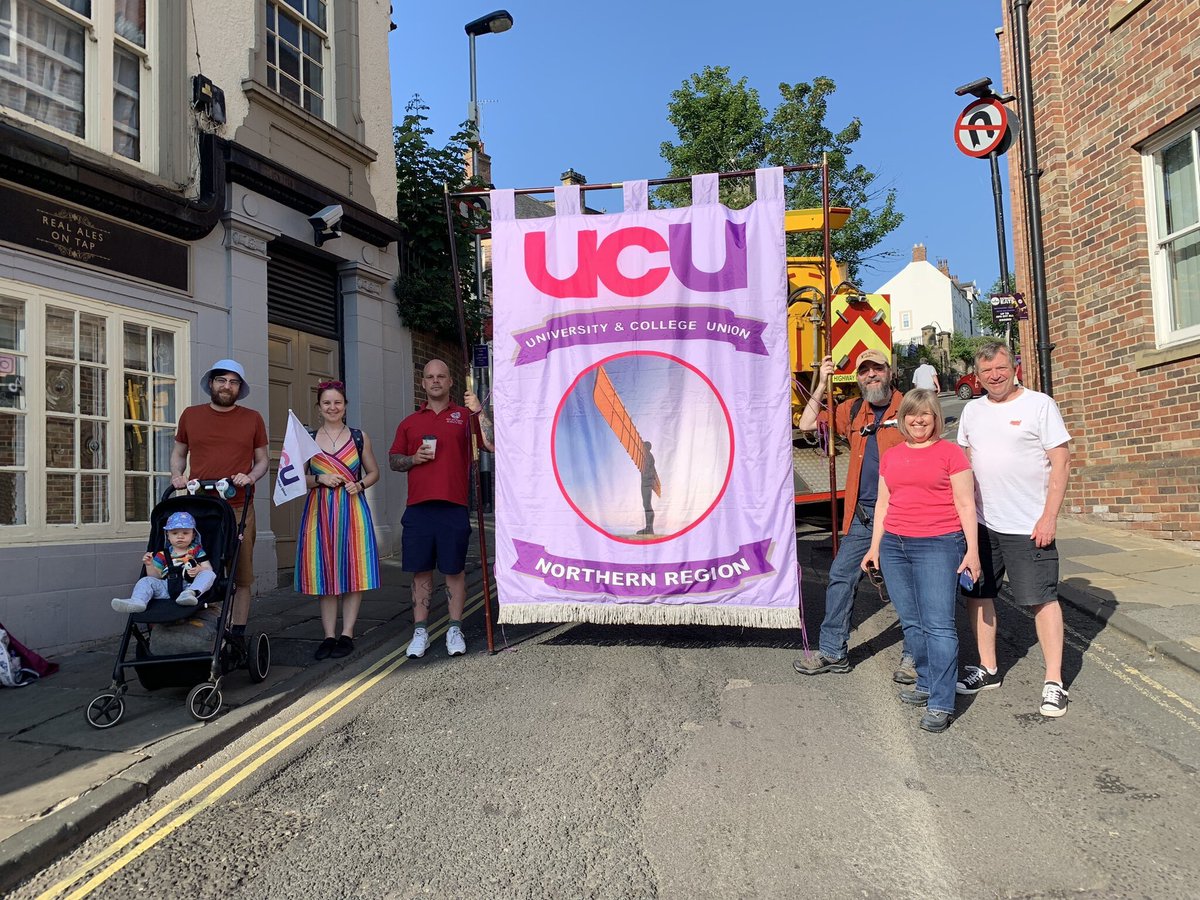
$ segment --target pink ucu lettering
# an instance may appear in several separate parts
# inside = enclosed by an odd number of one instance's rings
[[[575,273],[561,279],[548,272],[546,250],[546,232],[533,232],[525,234],[524,251],[525,270],[531,284],[541,292],[555,298],[594,298],[598,296],[600,282],[613,293],[623,297],[640,297],[651,293],[663,284],[672,272],[684,287],[697,292],[718,293],[747,287],[748,281],[745,224],[725,221],[725,260],[720,270],[713,272],[700,271],[693,262],[692,223],[669,225],[667,240],[655,230],[640,226],[618,229],[599,241],[597,231],[583,230],[577,233],[577,261]],[[651,267],[638,277],[629,277],[619,270],[620,253],[631,247],[637,247],[651,254],[668,252],[669,266]]]

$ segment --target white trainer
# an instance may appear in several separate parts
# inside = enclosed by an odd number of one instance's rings
[[[466,655],[467,649],[465,639],[461,630],[458,626],[453,626],[448,629],[446,636],[446,642],[447,652],[449,656]]]
[[[415,629],[411,640],[406,651],[406,655],[410,658],[418,658],[423,656],[428,648],[429,638],[427,629],[422,627]]]
[[[114,598],[111,602],[112,607],[115,611],[123,613],[137,613],[144,612],[147,607],[147,603],[128,598]]]
[[[176,597],[176,605],[190,607],[198,605],[198,597],[196,593],[193,589],[189,588],[184,590]]]

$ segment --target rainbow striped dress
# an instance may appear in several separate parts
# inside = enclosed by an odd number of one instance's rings
[[[299,530],[294,585],[297,592],[310,595],[333,595],[372,589],[380,586],[378,553],[370,510],[364,494],[349,494],[344,487],[332,488],[318,486],[308,492]],[[310,460],[311,471],[316,475],[336,473],[351,481],[357,481],[362,464],[354,441],[350,438],[334,455],[322,452]]]

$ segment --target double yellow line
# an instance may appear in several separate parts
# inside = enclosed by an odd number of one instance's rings
[[[122,869],[203,811],[216,803],[260,768],[376,685],[408,660],[403,648],[390,653],[307,709],[295,716],[206,777],[193,787],[126,833],[103,851],[83,864],[79,869],[38,895],[37,900],[51,900],[65,895],[72,900],[86,896]],[[482,592],[471,597],[464,613],[464,619],[482,607]],[[430,628],[431,638],[440,637],[446,629],[449,619],[446,615]],[[67,891],[94,871],[92,876],[68,895]],[[159,829],[154,830],[159,823],[175,815]],[[98,867],[110,860],[99,872]],[[290,731],[286,738],[278,740]]]

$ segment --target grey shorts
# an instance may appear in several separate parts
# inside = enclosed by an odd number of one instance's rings
[[[1014,603],[1021,606],[1037,606],[1058,600],[1059,556],[1055,543],[1040,549],[1028,535],[1012,535],[995,532],[979,524],[979,550],[982,566],[982,580],[970,591],[963,591],[964,596],[975,599],[994,599],[998,594],[1000,584],[1006,574]]]

